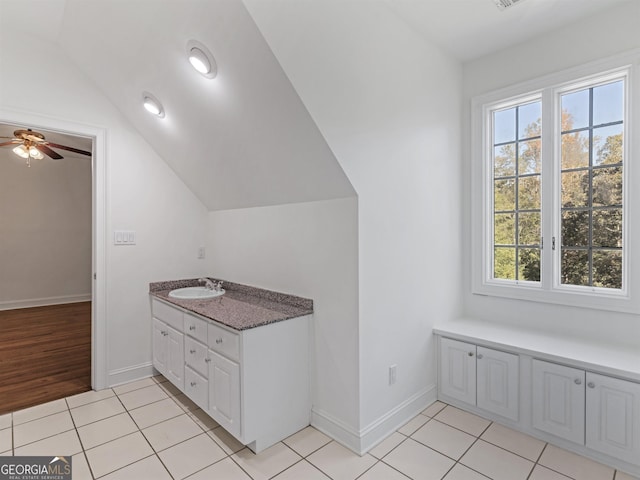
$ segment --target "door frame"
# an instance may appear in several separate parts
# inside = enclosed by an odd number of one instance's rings
[[[25,111],[0,108],[0,123],[26,125],[59,133],[84,137],[92,139],[92,294],[92,313],[91,384],[94,391],[107,388],[106,314],[107,310],[107,263],[106,258],[107,236],[107,151],[106,147],[107,131],[105,127],[78,123]]]

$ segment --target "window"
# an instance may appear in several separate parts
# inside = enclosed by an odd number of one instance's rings
[[[533,102],[514,106],[492,112],[493,148],[493,213],[494,245],[493,278],[509,280],[540,282],[541,198],[541,101]]]
[[[629,240],[636,225],[630,225],[629,164],[634,160],[631,151],[631,67],[622,67],[600,74],[570,78],[570,71],[559,74],[561,81],[538,82],[538,88],[516,87],[474,100],[475,134],[472,144],[474,149],[474,200],[473,205],[474,243],[474,292],[478,293],[626,311],[640,311],[631,299],[629,285],[633,263]]]

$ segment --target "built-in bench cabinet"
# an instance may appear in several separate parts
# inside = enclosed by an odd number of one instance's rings
[[[442,394],[472,405],[489,412],[517,421],[519,409],[518,400],[518,392],[519,359],[517,355],[443,337],[440,342],[440,390]]]
[[[153,332],[153,366],[239,441],[257,453],[309,425],[311,408],[309,376],[309,316],[299,317],[239,331],[152,298]]]
[[[575,342],[549,339],[544,349],[532,350],[538,340],[545,340],[541,337],[530,342],[525,336],[490,328],[486,331],[469,322],[458,325],[454,322],[452,327],[435,329],[438,348],[438,398],[445,402],[625,471],[640,476],[640,363],[636,363],[640,352],[612,352],[609,363],[604,362],[601,368],[584,360],[590,356],[590,349]],[[592,352],[595,357],[607,358],[607,350],[597,349]]]
[[[532,394],[532,427],[629,462],[640,462],[640,384],[559,364],[533,359]]]

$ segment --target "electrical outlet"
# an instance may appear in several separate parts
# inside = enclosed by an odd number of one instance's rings
[[[393,385],[396,383],[397,377],[397,365],[394,364],[389,367],[389,385]]]

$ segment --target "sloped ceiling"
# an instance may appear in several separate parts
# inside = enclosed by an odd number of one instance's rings
[[[310,116],[240,0],[190,1],[170,0],[154,1],[138,0],[116,1],[94,0],[67,0],[58,39],[61,47],[122,112],[136,129],[194,192],[210,210],[218,210],[301,202],[353,196],[355,192]],[[191,38],[204,43],[214,55],[218,65],[218,77],[212,80],[204,78],[192,69],[186,57],[186,44]],[[163,103],[167,116],[160,120],[142,109],[142,91],[149,91]]]
[[[210,210],[273,205],[354,196],[355,192],[336,159],[241,0],[0,0],[0,28],[25,28],[47,41],[56,42],[124,115],[128,120]],[[462,62],[500,49],[625,0],[526,0],[504,12],[499,12],[491,0],[368,0],[361,5],[380,4],[391,15],[397,15],[429,41],[441,46]],[[191,38],[206,44],[218,63],[218,77],[212,81],[197,74],[186,61],[186,45]],[[277,20],[287,23],[285,6],[302,0],[246,0],[254,13],[273,8],[285,17]],[[149,91],[163,102],[166,112],[164,120],[150,116],[142,107],[142,91]],[[308,2],[355,1],[360,0],[304,0]]]

